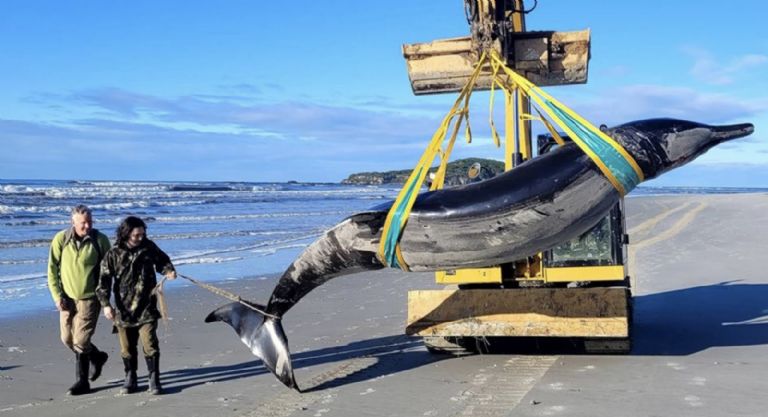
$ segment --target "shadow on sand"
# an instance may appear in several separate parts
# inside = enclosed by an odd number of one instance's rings
[[[635,297],[635,311],[632,355],[689,355],[712,347],[725,346],[744,346],[768,344],[768,284],[739,284],[733,281]],[[306,392],[327,389],[420,367],[438,361],[451,358],[451,355],[433,355],[423,349],[421,338],[394,335],[354,342],[346,345],[292,354],[294,369],[364,357],[372,358],[371,364],[351,373],[308,387],[299,383]],[[166,393],[176,393],[193,386],[254,376],[269,373],[258,360],[235,365],[175,370],[162,373]],[[488,339],[482,350],[495,354],[583,354],[583,344],[570,339],[522,338]]]
[[[421,339],[402,335],[389,336],[355,342],[345,345],[292,354],[292,362],[295,369],[336,362],[363,357],[371,358],[371,364],[342,377],[323,382],[316,386],[306,386],[306,381],[297,380],[304,392],[326,389],[359,381],[367,380],[388,374],[415,368],[444,359],[446,357],[430,355],[423,349]],[[210,366],[202,368],[170,370],[161,374],[165,393],[170,394],[177,393],[191,387],[207,383],[220,382],[270,373],[259,359],[234,365],[224,366]]]
[[[712,347],[727,346],[747,346],[768,344],[768,284],[738,284],[735,280],[716,284],[689,288],[635,297],[634,348],[631,354],[640,355],[689,355]]]
[[[634,314],[631,355],[689,355],[712,347],[768,345],[768,284],[738,284],[736,280],[716,284],[689,288],[634,297]],[[555,338],[509,338],[488,338],[477,345],[483,353],[497,354],[584,354],[583,339]]]

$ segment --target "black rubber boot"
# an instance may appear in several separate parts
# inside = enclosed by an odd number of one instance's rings
[[[88,379],[90,361],[89,360],[89,354],[81,353],[76,355],[76,382],[69,389],[67,393],[69,395],[80,395],[90,393],[90,387]]]
[[[90,353],[90,375],[89,377],[90,381],[94,381],[101,375],[104,364],[108,361],[108,355],[106,352],[100,351],[94,346]]]
[[[138,387],[137,384],[137,359],[135,355],[130,358],[122,358],[123,360],[125,372],[125,380],[120,390],[120,394],[130,394],[136,392]]]
[[[162,387],[160,383],[159,374],[159,355],[157,352],[154,356],[145,357],[146,362],[149,373],[148,379],[149,383],[149,390],[150,394],[155,395],[162,394]]]

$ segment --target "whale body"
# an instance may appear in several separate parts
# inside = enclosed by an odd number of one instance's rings
[[[418,196],[401,234],[400,247],[402,257],[412,272],[492,266],[515,261],[548,249],[582,234],[598,223],[622,197],[591,159],[571,142],[548,153],[528,161],[509,171],[487,180],[453,188],[422,193]],[[208,315],[206,322],[223,321],[231,325],[243,341],[285,385],[298,389],[293,373],[287,341],[279,319],[311,290],[335,277],[384,268],[377,253],[385,220],[392,202],[351,216],[326,232],[306,249],[285,271],[276,285],[266,306],[258,306],[267,316],[237,303],[225,305]],[[750,123],[716,126],[676,119],[652,119],[631,122],[608,129],[607,133],[633,157],[647,180],[683,165],[720,143],[752,134],[754,127]]]

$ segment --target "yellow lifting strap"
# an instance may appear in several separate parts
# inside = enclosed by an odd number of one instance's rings
[[[469,115],[469,99],[481,70],[483,64],[486,60],[487,54],[483,53],[467,83],[462,89],[454,104],[432,137],[429,144],[399,193],[389,212],[385,222],[378,254],[379,259],[386,265],[408,271],[407,265],[402,258],[399,248],[399,241],[402,230],[406,223],[412,207],[437,154],[441,152],[441,163],[432,185],[433,190],[442,186],[449,156],[462,122],[466,121],[466,140],[471,141],[471,132],[468,121]],[[441,146],[452,123],[454,123],[453,131],[446,151],[441,151]]]
[[[529,115],[523,117],[529,118],[532,120],[540,120],[545,126],[552,136],[555,141],[559,146],[563,146],[566,142],[560,135],[555,128],[541,113],[538,109],[535,109],[539,117],[533,117]]]
[[[500,67],[509,78],[505,81],[496,76],[494,83],[504,89],[519,88],[541,108],[549,116],[551,120],[566,132],[573,142],[588,155],[606,177],[623,197],[637,185],[644,180],[644,174],[634,159],[621,145],[595,126],[529,81],[506,66],[494,50],[489,55],[492,62],[497,62]]]
[[[408,271],[408,267],[400,251],[399,240],[413,206],[436,155],[440,153],[440,164],[430,190],[442,188],[449,157],[462,122],[466,122],[465,134],[467,141],[471,142],[471,130],[469,124],[469,100],[481,70],[485,64],[490,64],[493,77],[490,94],[490,122],[492,138],[497,146],[501,143],[493,121],[493,108],[494,86],[503,89],[507,95],[518,89],[532,100],[593,160],[601,171],[622,196],[644,179],[643,174],[636,162],[623,147],[593,125],[504,64],[496,51],[492,50],[482,54],[466,84],[462,89],[452,108],[444,118],[419,161],[402,188],[388,213],[384,226],[378,252],[379,260],[386,265]],[[528,114],[520,115],[522,119],[540,119],[560,146],[565,143],[549,120],[537,108],[538,118]],[[444,151],[441,146],[451,126],[454,123],[449,141]]]

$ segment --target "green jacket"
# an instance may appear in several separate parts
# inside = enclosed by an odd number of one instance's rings
[[[84,237],[78,246],[72,227],[58,232],[52,240],[49,254],[48,269],[48,286],[54,301],[57,302],[63,297],[79,300],[94,297],[99,277],[99,266],[102,259],[111,246],[107,236],[95,229],[91,229],[88,235]],[[95,246],[94,242],[99,242]]]

